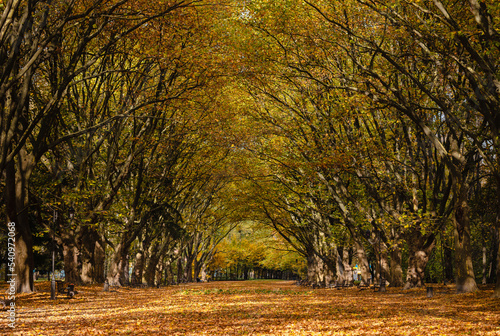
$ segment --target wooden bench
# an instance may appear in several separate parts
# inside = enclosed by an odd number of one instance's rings
[[[63,281],[58,280],[57,282],[56,280],[56,290],[57,292],[66,294],[68,298],[73,298],[76,293],[77,295],[77,291],[75,289],[75,285],[66,283]]]

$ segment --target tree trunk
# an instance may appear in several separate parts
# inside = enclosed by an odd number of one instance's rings
[[[88,227],[84,227],[81,234],[80,259],[82,266],[80,275],[82,283],[86,284],[90,284],[93,282],[94,264],[94,250],[96,246],[97,238],[97,233],[95,230]]]
[[[401,249],[398,247],[400,246],[396,246],[391,249],[390,256],[391,256],[390,265],[390,286],[395,287],[402,287],[403,285],[403,273],[401,263],[402,258],[401,255]]]
[[[429,259],[429,255],[425,251],[419,250],[411,251],[408,262],[408,267],[405,285],[404,284],[404,289],[407,289],[417,287],[424,287],[425,272],[425,268],[427,264]]]
[[[409,256],[407,274],[404,289],[419,287],[423,287],[425,284],[425,269],[432,251],[435,245],[435,240],[433,236],[422,236],[421,232],[417,230],[410,235],[408,240],[409,244]]]
[[[65,281],[75,284],[81,284],[80,274],[78,268],[78,256],[79,252],[76,243],[73,239],[74,237],[70,234],[66,236],[63,232],[62,239],[63,255],[64,259]]]
[[[203,282],[205,282],[209,279],[207,279],[207,275],[206,264],[204,263],[201,269],[200,273],[200,277]]]
[[[494,231],[495,235],[494,235],[496,252],[495,258],[493,258],[496,262],[494,263],[492,268],[496,266],[496,283],[493,297],[498,298],[500,298],[500,247],[499,249],[500,242],[499,227],[498,227],[500,223],[500,210],[498,210],[499,212],[497,215],[496,221],[497,227],[495,227]],[[497,187],[500,187],[500,180],[498,184],[497,182]]]
[[[365,285],[369,285],[370,273],[368,258],[367,258],[365,250],[362,244],[355,240],[354,245],[357,257],[359,265],[358,263],[359,270],[357,271],[361,273],[361,284],[367,286]]]
[[[16,289],[17,293],[31,293],[34,289],[33,277],[34,261],[32,235],[28,214],[29,208],[29,200],[28,183],[31,173],[33,165],[33,159],[23,148],[18,155],[16,161],[8,164],[5,171],[5,189],[4,194],[6,207],[7,221],[15,223],[15,271]]]
[[[455,229],[455,260],[457,276],[456,277],[456,285],[458,293],[464,293],[473,292],[478,290],[473,269],[471,250],[470,224],[468,214],[468,207],[465,201],[461,201],[455,209],[454,219]]]
[[[160,261],[157,265],[156,270],[156,279],[155,283],[158,287],[161,283],[161,282],[163,275],[163,270],[165,266],[165,263],[161,262]]]
[[[145,262],[145,254],[143,250],[141,248],[136,254],[133,272],[133,277],[134,277],[132,282],[141,283],[142,283],[143,274]]]
[[[500,298],[500,248],[496,250],[498,254],[497,256],[496,277],[497,279],[493,297],[498,298]]]
[[[351,266],[349,262],[349,249],[347,248],[343,248],[342,251],[342,256],[341,260],[342,260],[343,271],[343,275],[342,280],[349,284],[353,282],[353,271]]]
[[[165,277],[166,284],[169,285],[173,283],[173,274],[172,263],[173,262],[169,261],[166,267],[165,272],[166,272]]]
[[[390,271],[388,259],[388,251],[387,247],[385,243],[375,243],[373,246],[375,252],[376,258],[376,267],[375,271],[376,271],[374,282],[380,283],[382,276],[388,283],[391,275]]]
[[[183,282],[183,272],[182,257],[182,253],[178,255],[177,264],[177,283],[179,283]]]
[[[307,279],[310,284],[314,285],[318,285],[324,283],[323,268],[323,262],[312,250],[309,254],[308,252],[307,261]]]
[[[105,277],[104,279],[105,273],[105,263],[106,259],[105,250],[105,246],[102,239],[97,239],[94,250],[93,267],[92,279],[94,283],[104,283]],[[128,270],[126,276],[128,279]],[[99,234],[99,238],[103,238],[100,236]]]
[[[152,246],[150,250],[148,263],[144,275],[147,285],[151,287],[155,285],[155,280],[156,270],[159,260],[160,256],[159,255],[160,248],[159,243],[155,242]]]
[[[109,284],[115,286],[123,286],[127,284],[128,275],[128,271],[126,265],[128,265],[128,250],[121,243],[116,246],[115,251],[112,256],[107,275],[107,279]]]
[[[487,250],[486,246],[483,246],[482,249],[482,267],[483,265],[482,274],[482,283],[484,286],[487,282]]]
[[[497,270],[497,266],[499,251],[500,237],[499,233],[499,229],[498,227],[494,227],[491,231],[492,237],[492,245],[490,254],[491,258],[489,265],[488,278],[488,283],[493,283],[496,278],[498,282],[499,281],[498,277],[496,277]]]

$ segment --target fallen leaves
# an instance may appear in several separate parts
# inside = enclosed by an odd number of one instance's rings
[[[340,290],[330,289],[313,290],[296,286],[290,281],[244,281],[238,282],[217,282],[147,289],[121,288],[113,292],[103,292],[101,286],[80,286],[78,295],[73,299],[59,297],[55,302],[50,300],[50,291],[47,286],[34,294],[19,294],[16,304],[18,308],[16,326],[13,335],[146,335],[150,334],[169,335],[425,335],[500,335],[500,300],[491,298],[492,290],[484,290],[474,294],[458,295],[446,290],[437,291],[433,298],[427,298],[424,290],[403,291],[399,289],[390,289],[385,294],[353,288]],[[4,318],[0,332],[11,332]]]

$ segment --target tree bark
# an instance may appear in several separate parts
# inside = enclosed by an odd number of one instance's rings
[[[307,281],[312,285],[319,285],[324,283],[323,265],[323,261],[312,251],[307,255]]]
[[[405,285],[404,284],[404,289],[408,289],[416,287],[424,287],[425,269],[429,259],[429,255],[424,251],[420,250],[416,250],[411,252],[408,263],[408,267]]]
[[[499,251],[500,240],[499,229],[498,227],[494,227],[491,229],[492,239],[492,244],[490,254],[491,259],[488,274],[488,283],[492,283],[497,279],[496,275],[497,271],[497,267]]]
[[[128,270],[126,270],[126,266],[128,263],[128,248],[124,247],[121,243],[116,246],[115,251],[112,256],[107,275],[107,279],[109,284],[115,286],[123,286],[127,284]]]
[[[75,284],[81,284],[80,274],[78,268],[78,256],[79,252],[75,241],[73,240],[74,236],[71,234],[66,235],[63,232],[62,237],[62,242],[64,262],[65,278],[66,281]]]
[[[81,282],[86,284],[95,283],[103,283],[104,281],[105,255],[104,244],[101,236],[97,229],[88,227],[83,227],[81,236],[80,253],[81,258],[80,260],[82,265],[80,277],[81,277]]]
[[[131,282],[142,283],[143,274],[145,262],[145,253],[143,249],[141,249],[136,253],[134,266],[133,273],[134,278]]]
[[[425,269],[432,251],[435,245],[435,240],[433,236],[423,236],[420,230],[416,230],[408,237],[409,247],[409,256],[406,280],[404,285],[404,289],[419,287],[423,287],[425,284]]]
[[[184,281],[183,276],[183,265],[182,261],[183,257],[181,252],[178,256],[177,263],[177,283],[180,283]]]
[[[496,276],[497,280],[496,283],[493,297],[498,298],[500,298],[500,248],[498,249],[497,250],[497,255]]]
[[[367,258],[365,250],[362,244],[355,240],[354,245],[358,262],[359,271],[361,274],[361,284],[365,286],[369,285],[369,279],[371,278],[370,273],[368,258]]]
[[[159,254],[160,250],[160,244],[156,241],[151,247],[150,249],[149,258],[145,272],[144,276],[146,281],[147,285],[151,287],[155,285],[155,279],[157,266],[160,258]]]
[[[33,167],[33,158],[23,148],[18,154],[16,162],[12,162],[7,165],[5,172],[5,187],[4,198],[6,206],[7,221],[15,223],[16,234],[15,237],[15,259],[16,289],[17,293],[29,293],[34,290],[34,286],[32,273],[34,268],[34,260],[32,234],[28,215],[29,201],[28,183]]]
[[[397,245],[391,249],[390,254],[391,259],[390,260],[390,286],[395,287],[403,287],[403,273],[401,263],[402,259],[402,255],[401,250]]]
[[[456,285],[458,293],[465,293],[477,291],[478,289],[475,279],[473,268],[471,249],[470,225],[468,213],[468,207],[465,201],[461,201],[455,209],[454,220],[455,227],[454,231],[455,237],[455,254],[456,276]]]
[[[343,273],[340,280],[350,284],[353,282],[353,273],[352,268],[349,262],[349,249],[345,247],[343,247],[341,253],[341,254],[339,250],[339,258],[341,256],[340,261],[341,259]]]

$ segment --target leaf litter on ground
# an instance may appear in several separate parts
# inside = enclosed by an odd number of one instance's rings
[[[156,288],[134,288],[122,287],[105,293],[100,286],[78,286],[78,293],[72,300],[59,293],[56,300],[50,300],[50,282],[37,282],[38,291],[30,294],[18,294],[16,298],[16,325],[14,329],[8,327],[7,312],[2,310],[0,334],[11,335],[186,335],[424,335],[500,335],[500,299],[492,298],[493,288],[485,287],[479,292],[468,294],[454,294],[453,286],[437,287],[432,298],[428,298],[424,289],[404,290],[390,287],[385,293],[355,288],[331,289],[313,289],[295,285],[293,281],[270,280],[250,281],[195,283]]]

